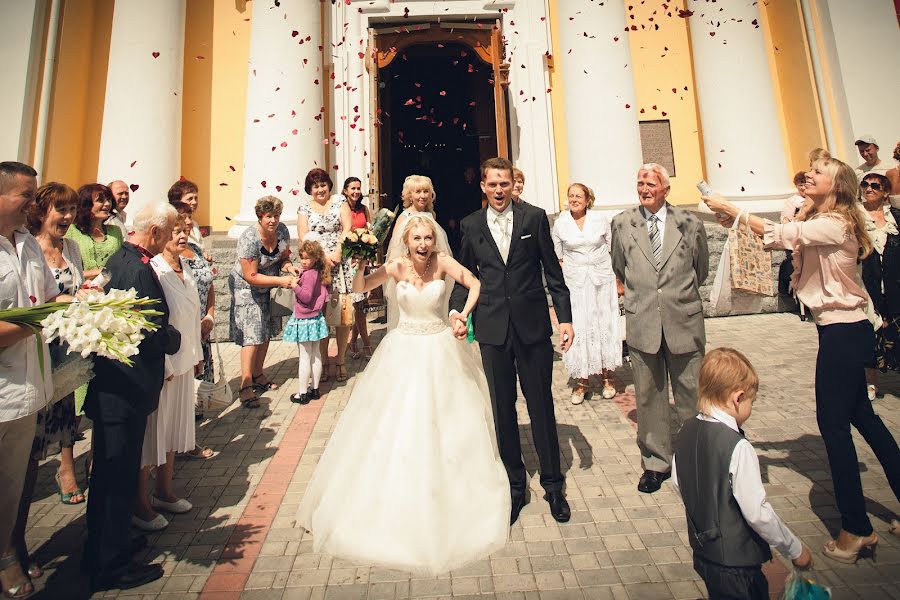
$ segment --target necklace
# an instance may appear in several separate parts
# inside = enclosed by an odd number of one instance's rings
[[[429,270],[431,266],[432,259],[434,254],[432,252],[425,263],[425,267],[421,275],[417,271],[413,262],[410,257],[410,264],[412,268],[414,279],[420,281],[424,282],[423,277],[427,275]]]

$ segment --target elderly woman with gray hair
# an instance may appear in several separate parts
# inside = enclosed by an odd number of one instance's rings
[[[241,346],[241,380],[239,398],[245,407],[254,408],[259,406],[259,393],[278,387],[263,374],[263,367],[270,339],[278,334],[281,327],[280,318],[272,318],[270,310],[270,290],[277,287],[292,289],[296,284],[299,272],[291,262],[290,235],[288,228],[280,221],[283,205],[277,197],[265,196],[256,201],[255,208],[258,223],[244,231],[238,240],[236,260],[228,280],[231,293],[230,334],[234,342]]]

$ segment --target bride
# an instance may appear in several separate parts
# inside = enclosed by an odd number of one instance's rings
[[[353,283],[353,292],[368,291],[391,280],[396,281],[396,300],[400,321],[382,340],[365,371],[359,376],[349,400],[312,477],[298,511],[298,523],[313,533],[315,551],[359,562],[432,576],[445,573],[500,549],[506,543],[509,527],[510,501],[508,479],[497,449],[489,393],[481,362],[469,347],[454,338],[448,323],[448,277],[469,289],[463,317],[475,307],[481,286],[476,278],[449,255],[442,229],[428,213],[409,215],[400,231],[405,256],[393,259],[366,277],[361,264]]]

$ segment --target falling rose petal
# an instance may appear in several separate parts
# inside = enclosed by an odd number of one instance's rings
[[[685,10],[679,9],[678,12],[678,17],[683,18],[687,18],[693,15],[694,13],[693,11],[689,10]]]
[[[673,86],[672,91],[673,93],[677,93],[677,88],[674,88]]]
[[[336,163],[332,168],[336,171],[340,168],[339,167]]]
[[[630,109],[630,104],[626,103],[625,106],[626,109]]]
[[[409,99],[403,104],[406,106],[410,106],[415,104],[415,101],[411,99]]]
[[[293,30],[291,33],[291,37],[297,37],[299,34],[300,33],[296,30]]]
[[[130,168],[133,168],[137,162],[136,160],[134,161],[130,164]]]
[[[447,93],[445,90],[441,90],[439,93],[440,96],[446,96],[446,92]]]
[[[153,58],[156,59],[160,56],[160,52],[156,51],[155,51],[151,53]]]
[[[233,165],[229,165],[229,169],[233,172],[237,171],[236,170],[234,166]]]
[[[266,180],[262,180],[260,183],[263,188],[266,188],[267,184]]]
[[[645,109],[643,108],[641,108],[640,111],[641,114],[644,114],[645,113]]]
[[[286,141],[284,141],[279,145],[283,148],[286,148],[288,145]]]
[[[131,192],[135,192],[139,189],[139,185],[137,184],[131,184],[129,187],[131,191]]]
[[[714,37],[716,32],[712,31],[709,32],[710,37]]]
[[[293,129],[291,133],[293,134],[291,135],[297,135],[298,133],[298,129]]]
[[[291,193],[296,196],[297,194],[298,196],[298,190],[294,189],[290,191],[292,192]]]
[[[32,303],[36,303],[37,300],[35,296],[34,295],[30,295],[29,298]]]
[[[295,117],[296,115],[296,113],[293,109],[291,112],[291,117]]]
[[[667,115],[666,111],[663,111],[661,112],[662,116],[666,116]]]
[[[652,110],[657,110],[657,105],[654,104],[652,107]]]
[[[364,59],[365,57],[365,53],[363,52],[358,52],[358,58],[360,59]]]
[[[277,192],[281,192],[282,190],[282,186],[280,185],[276,185],[275,188]]]
[[[220,181],[219,186],[228,186],[228,183],[222,182],[221,183]]]

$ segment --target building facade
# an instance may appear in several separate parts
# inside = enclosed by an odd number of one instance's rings
[[[438,217],[455,219],[481,205],[472,171],[486,156],[507,155],[526,175],[525,199],[553,214],[564,205],[567,182],[580,181],[595,189],[599,209],[618,210],[635,202],[634,175],[642,161],[662,162],[673,172],[671,202],[697,203],[696,182],[705,178],[713,188],[757,211],[776,210],[792,190],[792,174],[807,165],[807,151],[820,146],[853,165],[860,162],[853,141],[863,133],[875,136],[887,162],[900,135],[896,113],[900,51],[897,3],[892,0],[813,0],[632,2],[623,0],[0,0],[0,41],[5,89],[0,101],[0,157],[35,164],[42,181],[60,180],[73,186],[122,179],[132,185],[134,207],[163,198],[171,183],[183,176],[199,184],[201,201],[197,221],[233,234],[256,220],[252,208],[257,197],[273,193],[285,202],[284,222],[293,223],[307,170],[317,165],[329,171],[338,189],[347,176],[360,177],[370,205],[396,206],[403,178],[412,172],[430,175],[436,183]]]

